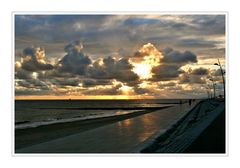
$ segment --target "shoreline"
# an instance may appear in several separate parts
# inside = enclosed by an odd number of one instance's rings
[[[143,111],[140,111],[122,115],[92,119],[82,120],[63,123],[56,123],[48,125],[44,125],[36,127],[23,129],[15,129],[15,150],[27,147],[33,145],[49,141],[58,138],[86,131],[92,129],[100,127],[105,125],[114,123],[123,120],[131,118],[148,113],[167,108],[171,107],[173,106],[163,106],[165,107],[160,107],[152,109],[147,109]]]

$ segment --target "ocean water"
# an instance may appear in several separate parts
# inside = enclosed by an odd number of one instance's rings
[[[22,129],[32,127],[37,127],[43,125],[58,123],[69,122],[80,120],[92,119],[104,117],[109,117],[119,115],[123,115],[131,113],[141,112],[150,109],[155,109],[166,106],[172,106],[181,102],[184,103],[188,100],[172,99],[155,99],[153,100],[15,100],[15,129]]]

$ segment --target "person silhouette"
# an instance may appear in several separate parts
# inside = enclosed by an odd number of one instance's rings
[[[189,106],[191,106],[191,99],[189,99]]]

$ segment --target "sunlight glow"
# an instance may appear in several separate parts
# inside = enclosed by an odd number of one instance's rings
[[[33,72],[32,75],[32,76],[33,79],[37,79],[38,77],[38,73],[37,72]]]
[[[119,89],[122,93],[126,95],[130,95],[134,93],[133,89],[131,89],[133,88],[125,85],[120,88]]]
[[[15,96],[15,100],[70,100],[68,99],[75,100],[120,100],[137,99],[153,99],[154,97],[155,96],[137,95],[99,95],[93,96],[95,95],[89,95],[69,96],[62,96],[44,95],[25,95],[23,96]]]
[[[152,77],[151,70],[152,69],[151,65],[147,64],[132,64],[134,65],[133,72],[137,74],[140,78],[141,79],[148,79]]]
[[[151,72],[153,67],[160,65],[160,59],[163,57],[161,52],[158,51],[153,44],[149,43],[147,44],[145,44],[139,51],[139,53],[143,54],[143,60],[139,63],[135,63],[133,62],[134,67],[132,71],[138,75],[142,80],[144,79],[148,79],[152,77],[152,72]]]

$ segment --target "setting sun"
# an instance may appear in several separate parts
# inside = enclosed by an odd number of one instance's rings
[[[151,78],[152,74],[151,73],[151,69],[152,69],[151,65],[147,64],[134,64],[134,67],[133,72],[137,74],[140,78],[141,79],[147,79]]]
[[[125,85],[121,87],[120,90],[124,95],[130,95],[134,93],[134,92],[131,87]]]
[[[154,45],[150,43],[148,43],[144,45],[143,46],[138,52],[142,57],[142,61],[139,63],[135,63],[133,62],[134,67],[132,71],[137,74],[140,78],[141,79],[148,79],[152,77],[152,72],[151,72],[153,67],[157,66],[160,64],[160,60],[162,57],[162,53],[158,51]]]

